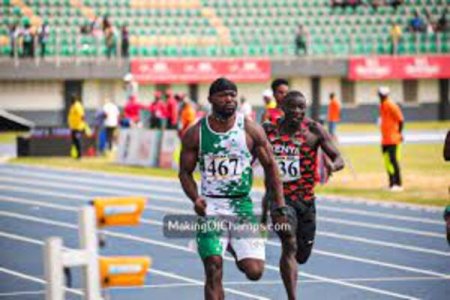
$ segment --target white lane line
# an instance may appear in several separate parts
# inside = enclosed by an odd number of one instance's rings
[[[370,239],[353,236],[346,235],[329,232],[320,231],[321,235],[338,239],[349,240],[349,241],[365,243],[379,246],[390,247],[398,249],[407,250],[416,252],[427,253],[441,256],[450,257],[450,252],[447,252],[419,247],[412,246],[396,243],[387,242]]]
[[[412,272],[432,276],[441,277],[445,279],[450,279],[450,274],[447,274],[433,271],[424,269],[411,267],[403,265],[396,264],[384,262],[378,260],[374,260],[365,258],[359,258],[359,257],[342,254],[321,250],[316,249],[318,250],[313,249],[313,253],[322,254],[320,255],[329,256],[346,260],[354,261],[372,265],[390,268],[399,270]],[[274,242],[268,241],[269,244],[279,247],[282,245],[278,242]]]
[[[314,250],[313,248],[313,252],[321,255],[334,257],[346,260],[355,261],[368,264],[385,267],[422,274],[427,275],[441,277],[446,279],[450,279],[450,274],[441,273],[433,271],[411,267],[402,265],[383,262],[378,260],[374,260],[341,254],[338,254],[331,252],[319,250]],[[155,220],[146,219],[142,219],[141,223],[150,225],[163,226],[163,222]],[[267,241],[267,244],[272,246],[281,247],[281,244],[278,242]]]
[[[330,207],[326,207],[326,201],[318,201],[321,209],[346,213],[365,215],[376,217],[393,219],[397,220],[435,224],[442,224],[442,222],[425,218],[403,216],[374,212],[369,212],[362,210]],[[113,187],[122,187],[128,189],[140,189],[151,192],[175,192],[179,193],[180,197],[185,198],[184,194],[181,191],[181,187],[178,181],[174,181],[177,185],[177,189],[158,186],[158,182],[153,182],[150,184],[133,183],[133,184],[117,181],[118,182],[112,182],[108,179],[104,179],[96,178],[94,183],[100,183],[106,186]],[[83,183],[91,184],[93,183],[92,179],[87,179],[73,176],[68,179],[66,179],[59,175],[52,175],[40,172],[26,171],[17,171],[13,172],[29,177],[56,179],[62,181],[78,182]],[[11,173],[0,169],[0,174],[5,173]],[[332,196],[330,201],[337,202]],[[258,195],[255,195],[255,199],[259,199]],[[111,180],[118,179],[113,177],[112,176]],[[398,203],[398,205],[403,205],[403,203]],[[373,205],[372,202],[368,205]],[[389,205],[393,207],[393,204]]]
[[[326,201],[338,203],[352,204],[359,205],[359,206],[364,205],[368,207],[379,207],[386,208],[403,209],[407,209],[413,211],[421,211],[436,214],[434,213],[442,214],[442,207],[420,204],[416,204],[400,202],[390,201],[380,201],[368,199],[357,197],[347,197],[328,195],[323,197],[323,201],[327,202]]]
[[[341,220],[338,219],[321,217],[319,215],[318,220],[320,221],[337,223],[354,226],[362,226],[367,228],[376,229],[399,232],[408,234],[412,234],[436,238],[444,239],[445,235],[437,233],[432,232],[415,230],[397,227],[380,225],[370,223],[349,221]],[[120,190],[107,189],[94,187],[81,187],[73,186],[73,184],[51,183],[46,181],[36,180],[32,180],[28,181],[24,180],[19,181],[19,182],[33,185],[54,187],[80,190],[97,192],[101,192],[111,194],[121,193],[121,195],[130,195],[126,191]],[[185,201],[177,198],[171,197],[156,197],[152,200],[168,201],[165,199],[172,199],[169,201],[176,202],[185,202],[190,200]],[[14,182],[18,182],[17,180],[6,178],[6,181]],[[0,180],[4,180],[4,177],[0,177]]]
[[[355,236],[339,234],[326,231],[316,231],[317,235],[327,236],[339,239],[349,240],[355,242],[364,243],[374,245],[399,249],[422,253],[427,253],[437,255],[446,256],[446,257],[450,256],[450,253],[431,249],[413,246],[406,245],[397,243],[393,243],[363,238]],[[66,194],[58,192],[54,192],[44,191],[37,189],[28,189],[28,191],[37,194],[69,198],[78,200],[82,201],[87,198],[79,195]],[[189,212],[187,211],[181,210],[163,206],[154,206],[150,205],[149,207],[153,207],[154,210],[158,210],[163,212],[184,213]],[[7,186],[0,186],[0,190],[5,189],[12,190]],[[11,188],[14,190],[16,188]]]
[[[25,175],[32,172],[31,170],[39,172],[39,173],[33,172],[40,176],[49,172],[62,172],[65,174],[58,174],[55,176],[65,176],[73,178],[80,178],[80,175],[87,174],[95,175],[115,180],[122,178],[133,180],[147,181],[149,185],[154,184],[158,185],[158,181],[170,182],[179,185],[179,180],[176,178],[171,178],[147,175],[147,177],[143,176],[123,175],[125,174],[117,173],[113,174],[100,171],[88,170],[77,170],[45,166],[32,166],[25,164],[15,164],[13,165],[19,167],[25,170],[19,170],[16,168],[11,168],[9,164],[7,167],[7,174],[14,175],[21,172]],[[324,202],[328,201],[333,202],[339,202],[346,203],[369,206],[387,207],[391,208],[408,209],[414,211],[422,211],[430,213],[441,213],[442,209],[443,208],[429,205],[406,203],[400,202],[371,200],[357,197],[341,197],[329,195],[326,196],[318,195],[324,198]],[[261,187],[254,187],[253,190],[261,195],[266,191]],[[3,167],[0,171],[5,171]]]
[[[36,291],[30,291],[18,292],[0,293],[0,297],[15,297],[29,295],[41,295],[45,293],[45,290],[40,290]]]
[[[0,272],[4,273],[23,279],[31,281],[42,284],[46,285],[46,281],[40,278],[23,273],[11,270],[6,268],[0,267]],[[65,291],[75,294],[83,296],[84,294],[81,290],[69,288],[65,287]]]
[[[395,232],[405,233],[424,236],[429,237],[433,237],[441,239],[445,239],[447,235],[432,232],[419,230],[414,230],[405,228],[383,225],[375,224],[363,222],[355,221],[344,220],[335,218],[323,217],[319,217],[318,220],[338,224],[353,226],[362,227],[373,229],[377,229]]]
[[[24,236],[13,234],[5,232],[0,232],[0,237],[16,240],[33,244],[43,246],[44,244],[45,243],[39,240],[28,238]]]
[[[16,172],[25,177],[31,178],[35,178],[56,180],[64,182],[82,183],[89,184],[100,184],[109,187],[120,187],[126,189],[140,189],[149,192],[166,192],[173,193],[175,192],[181,195],[181,186],[178,184],[175,189],[173,186],[168,187],[164,187],[153,185],[134,183],[132,184],[119,181],[115,182],[111,182],[110,180],[104,180],[100,178],[94,178],[96,179],[89,178],[71,177],[68,179],[58,175],[52,175],[43,173],[27,172]],[[10,177],[0,177],[3,181],[3,178],[9,179],[12,181],[18,181]],[[5,173],[0,168],[0,175]],[[24,177],[19,177],[22,179]]]
[[[328,211],[342,213],[346,213],[354,215],[358,215],[374,217],[386,219],[390,219],[404,221],[415,222],[429,224],[438,225],[442,225],[443,221],[434,220],[430,219],[415,217],[403,216],[394,214],[374,212],[366,211],[361,209],[341,208],[334,207],[323,205],[327,201],[322,201],[319,205],[321,211]]]
[[[422,281],[439,281],[447,279],[432,277],[383,277],[379,278],[339,278],[338,280],[349,282],[399,282]],[[170,283],[168,284],[155,284],[145,285],[138,287],[111,287],[110,290],[118,290],[141,289],[167,288],[186,287],[197,287],[200,285],[196,283]],[[223,281],[223,285],[228,286],[239,285],[237,286],[245,285],[249,285],[253,286],[258,285],[283,285],[283,282],[280,280],[260,280],[255,282],[253,281]],[[306,279],[298,279],[298,283],[302,284],[320,284],[324,282],[320,280]],[[149,269],[149,273],[151,273],[152,269]]]
[[[35,207],[43,207],[60,210],[73,211],[77,211],[80,209],[72,206],[54,204],[47,202],[45,202],[30,200],[22,198],[0,195],[0,202],[7,202],[5,201],[11,202],[29,205],[31,205]]]
[[[34,244],[42,246],[45,245],[43,241],[26,237],[8,233],[0,231],[0,237],[3,237],[20,241]],[[152,269],[152,272],[157,273],[160,275],[170,278],[175,278],[187,282],[191,283],[195,283],[203,285],[203,282],[187,277],[170,273],[165,272],[160,270]],[[258,296],[247,293],[237,290],[229,288],[224,288],[227,292],[248,298],[252,299],[263,300],[270,300],[267,298]],[[23,274],[21,275],[13,274],[14,275],[26,279],[41,283],[46,284],[46,281],[38,278]],[[31,221],[38,222],[38,218],[25,218],[23,214],[21,218],[19,214],[6,214],[6,216],[23,219]],[[60,222],[56,222],[47,220],[43,220],[39,223],[44,223],[49,225],[62,226]],[[77,229],[77,227],[70,224],[66,224],[62,227]],[[0,272],[4,269],[0,267]],[[78,290],[70,289],[65,290],[72,290],[76,291]],[[80,296],[84,293],[79,292]],[[0,215],[4,212],[0,211]],[[15,272],[10,270],[9,270],[11,272]]]
[[[301,271],[298,274],[305,277],[339,285],[385,295],[401,299],[419,299],[414,297],[384,290],[346,282],[336,279],[315,275]],[[168,248],[175,249],[194,254],[190,248],[174,244],[137,236],[104,230],[103,233],[107,235],[128,240],[131,240],[147,244],[155,245]],[[74,229],[76,229],[76,226],[67,223],[55,221],[45,220],[25,215],[0,211],[0,215],[2,215],[14,218],[36,222],[45,224]],[[266,269],[279,272],[279,268],[273,265],[265,264]],[[234,258],[226,256],[223,259],[234,263]]]
[[[202,281],[188,278],[183,276],[181,276],[171,272],[167,272],[160,270],[152,269],[152,268],[147,271],[150,273],[152,273],[170,278],[181,280],[190,283],[195,284],[199,286],[203,286],[205,284]],[[270,300],[269,298],[268,298],[257,296],[247,293],[228,288],[225,287],[224,290],[232,293],[238,295],[253,299]]]

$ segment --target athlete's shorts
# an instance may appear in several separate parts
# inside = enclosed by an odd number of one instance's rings
[[[299,264],[306,263],[311,253],[314,242],[316,229],[316,217],[315,202],[314,200],[308,201],[298,200],[300,201],[292,201],[285,199],[288,208],[287,213],[288,221],[290,225],[289,228],[291,232],[276,231],[278,235],[283,239],[283,235],[296,235],[297,253],[296,257]]]
[[[196,238],[198,251],[201,258],[204,259],[211,256],[223,256],[229,245],[236,254],[237,261],[248,258],[265,260],[265,240],[259,231],[259,222],[253,212],[253,205],[250,197],[240,198],[241,199],[206,198],[207,206],[206,217],[200,217],[197,223],[197,234]]]

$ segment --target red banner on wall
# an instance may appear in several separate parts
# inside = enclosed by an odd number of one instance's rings
[[[238,82],[257,82],[270,80],[271,74],[271,65],[269,59],[175,59],[136,59],[131,62],[131,72],[137,80],[142,83],[187,83],[210,82],[218,77],[223,76],[231,80]]]
[[[366,57],[350,58],[349,65],[348,78],[352,80],[408,79],[431,78],[450,78],[450,55],[440,55],[438,56],[413,56],[391,57]]]

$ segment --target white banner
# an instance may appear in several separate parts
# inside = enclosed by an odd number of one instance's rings
[[[176,130],[164,130],[162,138],[162,142],[159,157],[159,166],[162,168],[169,168],[176,169],[178,168],[180,152],[181,152],[181,143]]]
[[[156,130],[138,129],[121,129],[119,134],[118,149],[117,161],[119,164],[134,165],[154,167],[158,167],[158,161],[159,149],[161,141],[161,131]]]

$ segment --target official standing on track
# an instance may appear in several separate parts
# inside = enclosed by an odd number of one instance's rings
[[[401,178],[400,166],[399,164],[401,145],[403,138],[402,132],[404,123],[404,118],[401,110],[398,105],[389,98],[390,91],[388,87],[379,87],[378,94],[380,101],[380,112],[382,144],[382,151],[389,179],[389,189],[394,192],[398,192],[403,190]]]

